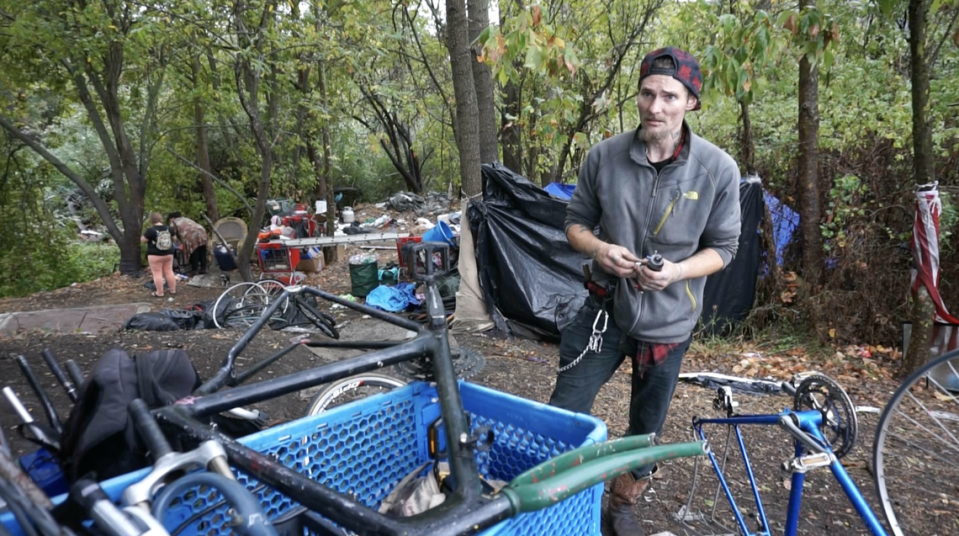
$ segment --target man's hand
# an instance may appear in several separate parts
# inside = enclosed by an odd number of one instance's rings
[[[636,263],[641,261],[627,249],[618,245],[603,243],[596,252],[595,259],[605,272],[621,277],[628,278],[634,276]]]
[[[645,259],[634,265],[637,281],[637,289],[645,291],[657,291],[662,290],[671,284],[684,278],[685,273],[685,269],[682,264],[674,263],[664,259],[662,270],[658,271],[653,271],[646,267],[646,260]]]

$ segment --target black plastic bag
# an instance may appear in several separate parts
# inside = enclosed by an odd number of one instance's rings
[[[129,318],[124,324],[122,330],[129,330],[156,331],[176,331],[182,329],[179,323],[174,319],[167,315],[165,315],[160,312],[147,312],[137,314]]]
[[[762,254],[761,240],[758,231],[764,216],[764,202],[761,182],[757,180],[745,180],[740,184],[741,230],[736,256],[724,269],[709,276],[706,281],[703,296],[702,325],[707,334],[726,335],[749,314],[753,304],[757,280]]]
[[[487,307],[498,330],[525,337],[557,341],[561,330],[571,322],[587,297],[583,282],[583,266],[589,258],[574,250],[568,243],[565,234],[566,201],[553,198],[542,189],[500,164],[484,164],[482,168],[483,182],[483,199],[470,201],[468,208],[468,217],[474,239],[479,280]],[[505,319],[496,314],[497,308]]]

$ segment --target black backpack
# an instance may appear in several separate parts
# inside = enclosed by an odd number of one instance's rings
[[[184,350],[164,350],[131,357],[123,350],[111,349],[98,360],[80,390],[79,396],[64,427],[59,454],[66,477],[71,483],[83,476],[95,473],[97,480],[103,480],[151,465],[146,449],[139,437],[128,411],[129,402],[137,398],[143,399],[152,410],[167,405],[191,394],[201,383],[199,375]]]

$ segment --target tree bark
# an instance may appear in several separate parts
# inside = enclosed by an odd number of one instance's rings
[[[202,186],[205,203],[207,208],[206,213],[214,223],[219,220],[218,208],[212,176],[205,121],[205,112],[198,93],[194,98],[194,119],[196,126],[197,166],[202,170],[199,174]],[[198,57],[193,57],[191,66],[194,79],[194,85],[195,91],[199,89],[201,75]]]
[[[741,145],[741,162],[747,174],[753,174],[756,172],[754,158],[755,152],[753,139],[751,129],[751,122],[749,114],[749,104],[740,100],[739,104],[741,109],[742,128]]]
[[[494,101],[494,89],[490,68],[487,64],[476,61],[483,45],[476,43],[470,47],[472,72],[474,80],[478,114],[480,157],[481,163],[491,163],[498,160],[496,120]],[[468,4],[469,24],[469,37],[470,43],[474,43],[480,35],[489,25],[489,0],[469,0]]]
[[[522,128],[514,122],[519,118],[522,108],[522,85],[509,80],[503,89],[503,106],[501,120],[501,127],[503,155],[503,165],[518,174],[524,174],[523,163]],[[505,28],[506,20],[509,15],[508,2],[503,1],[499,6],[500,26]],[[514,1],[518,9],[523,9],[523,0]],[[517,71],[522,71],[522,63],[515,62],[514,66]]]
[[[807,295],[814,295],[822,274],[823,260],[823,253],[820,228],[821,212],[818,179],[818,129],[819,125],[818,108],[818,69],[804,54],[799,65],[799,142],[798,175],[801,205],[800,210],[803,238],[803,263],[804,279],[807,285]],[[800,9],[815,6],[815,0],[800,0]]]
[[[476,195],[481,192],[481,165],[479,146],[479,125],[476,95],[472,72],[468,36],[468,26],[464,0],[446,0],[447,26],[446,42],[450,57],[454,95],[456,103],[455,132],[459,156],[462,191],[468,196]]]
[[[935,178],[932,137],[932,126],[928,120],[929,78],[928,57],[926,46],[928,13],[930,9],[930,0],[910,0],[908,8],[908,19],[910,54],[910,67],[913,121],[913,167],[917,187],[934,182]],[[930,358],[929,340],[931,336],[935,314],[935,310],[926,288],[920,283],[917,295],[913,298],[912,317],[912,333],[907,355],[904,357],[901,375],[906,376],[925,364]]]
[[[259,107],[259,90],[260,74],[251,64],[249,56],[238,56],[235,65],[235,73],[238,97],[241,105],[250,121],[250,128],[253,135],[256,149],[261,158],[261,174],[252,219],[248,224],[248,232],[238,255],[239,261],[238,270],[245,281],[253,281],[249,260],[253,255],[257,234],[266,212],[266,202],[270,194],[271,179],[274,157],[271,136],[267,128],[273,129],[277,111],[278,88],[276,66],[272,56],[264,53],[264,42],[267,38],[266,31],[275,16],[275,2],[267,2],[260,18],[260,25],[252,33],[247,29],[243,21],[243,11],[245,6],[241,4],[236,5],[233,12],[235,30],[242,44],[255,49],[259,60],[270,65],[270,71],[264,78],[268,84],[266,95],[266,125],[262,122]]]

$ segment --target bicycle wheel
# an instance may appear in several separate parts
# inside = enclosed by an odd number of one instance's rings
[[[404,386],[406,382],[386,375],[373,373],[366,373],[334,381],[317,393],[310,403],[306,413],[307,416],[316,415],[326,410],[372,395],[390,391],[396,388]]]
[[[877,427],[873,456],[877,489],[888,524],[895,536],[933,534],[940,533],[943,526],[950,523],[955,528],[955,521],[959,516],[959,412],[959,351],[952,351],[928,363],[904,381],[886,406]]]
[[[237,309],[254,304],[263,304],[262,296],[267,296],[267,292],[255,282],[241,282],[229,288],[218,297],[213,306],[211,315],[215,326],[221,329],[225,327],[222,321],[226,313],[233,309]]]

